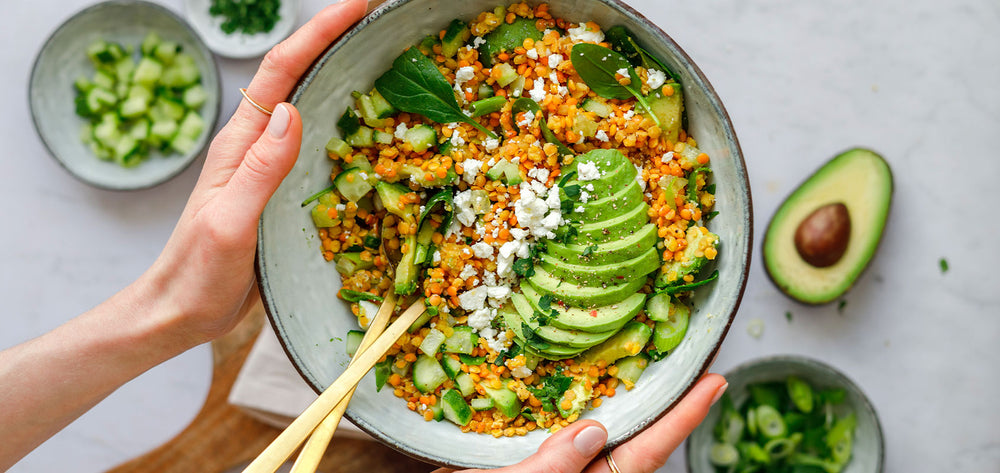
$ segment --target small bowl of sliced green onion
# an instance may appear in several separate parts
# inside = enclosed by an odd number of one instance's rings
[[[744,473],[767,472],[824,473],[875,473],[883,471],[884,455],[884,440],[880,423],[873,406],[857,385],[841,372],[822,362],[801,356],[784,355],[756,359],[743,364],[726,374],[729,385],[727,392],[711,410],[705,420],[692,434],[687,442],[687,466],[690,473]]]

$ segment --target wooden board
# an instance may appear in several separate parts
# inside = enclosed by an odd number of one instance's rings
[[[255,419],[227,402],[229,392],[265,321],[263,308],[258,301],[244,321],[230,333],[212,342],[213,370],[212,381],[206,401],[194,420],[178,435],[158,448],[112,469],[107,473],[191,473],[223,473],[247,463],[255,458],[281,431]],[[351,472],[382,473],[424,472],[431,471],[435,467],[410,458],[374,441],[335,438],[318,468],[322,473]]]

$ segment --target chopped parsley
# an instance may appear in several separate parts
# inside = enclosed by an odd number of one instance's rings
[[[839,301],[837,309],[838,311],[838,313],[843,313],[843,310],[847,304],[847,301],[843,299]]]
[[[790,311],[786,311],[785,316],[785,317],[789,323],[791,323],[793,319],[793,315]]]
[[[590,256],[599,248],[598,245],[594,244],[589,246],[584,249],[581,255],[581,256],[585,257],[589,257]]]
[[[573,378],[562,374],[561,370],[553,374],[542,379],[542,385],[540,388],[528,387],[528,389],[541,403],[542,410],[548,412],[554,412],[556,409],[556,404],[572,384]]]
[[[946,273],[949,269],[949,265],[948,261],[944,258],[939,259],[939,264],[940,270],[942,274]]]
[[[512,269],[517,276],[526,277],[532,277],[535,273],[534,266],[534,262],[532,258],[521,258],[514,261],[512,265]]]
[[[543,339],[526,323],[522,322],[522,330],[526,345],[537,350],[545,350],[550,348],[551,346],[548,342]]]

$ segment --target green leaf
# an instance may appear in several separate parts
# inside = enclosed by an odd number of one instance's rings
[[[332,185],[310,196],[301,203],[301,207],[305,207],[312,202],[318,199],[322,196],[332,191],[336,190],[336,185]]]
[[[653,69],[659,70],[665,73],[675,81],[679,83],[679,77],[674,73],[661,61],[650,53],[645,49],[638,45],[630,31],[624,27],[619,25],[608,29],[605,33],[606,40],[614,50],[626,56],[635,67],[642,66],[648,70]]]
[[[554,296],[551,294],[546,294],[539,297],[538,305],[542,310],[547,311],[551,310],[551,305],[554,301]]]
[[[448,123],[463,122],[471,125],[493,138],[497,138],[497,135],[466,115],[456,101],[452,87],[438,69],[432,60],[423,55],[417,48],[409,48],[393,62],[393,67],[375,81],[375,87],[389,103],[399,110],[406,112],[419,114],[437,123]]]
[[[522,330],[527,346],[528,346],[537,350],[544,350],[550,348],[551,346],[548,342],[543,339],[526,323],[522,321]]]
[[[420,228],[427,217],[440,206],[443,211],[443,218],[439,229],[443,231],[447,229],[450,225],[454,209],[454,190],[449,187],[443,189],[430,198],[424,205],[424,209],[418,219],[418,228]]]
[[[525,97],[521,97],[513,102],[511,110],[512,118],[523,112],[532,112],[539,120],[539,127],[546,141],[556,146],[560,155],[574,155],[575,153],[560,141],[548,127],[542,111],[539,105],[532,99]],[[516,132],[521,132],[516,122],[516,119],[512,119],[512,125]]]
[[[543,411],[550,412],[555,411],[554,403],[559,401],[570,386],[573,380],[571,377],[563,375],[560,371],[542,379],[541,387],[537,388],[529,386],[528,389],[542,404]]]
[[[518,275],[522,277],[530,277],[535,274],[534,267],[534,261],[530,258],[521,258],[514,261],[512,265],[512,270]]]
[[[362,300],[381,302],[384,301],[382,297],[369,293],[351,290],[343,288],[339,290],[339,296],[344,300],[348,302],[358,302]]]
[[[599,246],[595,244],[589,246],[585,248],[581,254],[582,256],[587,257],[593,254],[593,252],[597,250]]]
[[[571,171],[563,175],[558,184],[559,187],[563,187],[577,174],[576,171]]]
[[[939,266],[942,274],[946,273],[949,269],[949,265],[948,261],[944,258],[939,259]]]
[[[658,292],[661,293],[665,293],[671,295],[688,291],[707,284],[719,278],[718,270],[715,270],[710,276],[703,280],[676,286],[670,287]]]
[[[659,120],[653,112],[641,91],[641,81],[628,59],[616,51],[592,43],[578,43],[571,49],[571,61],[577,72],[591,90],[600,96],[609,99],[626,99],[633,96],[659,127]],[[622,85],[615,76],[622,70],[626,71],[631,81],[630,85]]]

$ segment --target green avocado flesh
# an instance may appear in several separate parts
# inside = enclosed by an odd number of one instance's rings
[[[648,281],[648,276],[660,267],[661,261],[656,245],[658,238],[656,226],[649,223],[648,208],[637,180],[637,172],[630,160],[616,150],[595,150],[577,157],[574,164],[563,170],[565,174],[578,170],[581,163],[591,163],[599,170],[596,178],[581,181],[579,176],[563,186],[577,185],[591,197],[573,207],[581,210],[566,215],[578,232],[567,241],[549,241],[534,268],[534,274],[522,280],[520,291],[512,296],[512,304],[505,307],[503,320],[525,350],[548,359],[567,358],[619,338],[620,331],[645,307],[646,295],[638,292]],[[606,353],[632,353],[632,346],[612,351]]]
[[[872,151],[858,148],[847,151],[833,158],[800,185],[780,206],[767,228],[763,245],[763,256],[767,273],[776,286],[789,297],[807,304],[823,304],[837,299],[851,287],[871,260],[882,236],[892,198],[893,180],[890,168],[883,158]],[[800,224],[817,209],[835,203],[845,204],[850,220],[850,231],[846,250],[836,263],[825,267],[817,267],[805,262],[797,249],[794,239]]]

